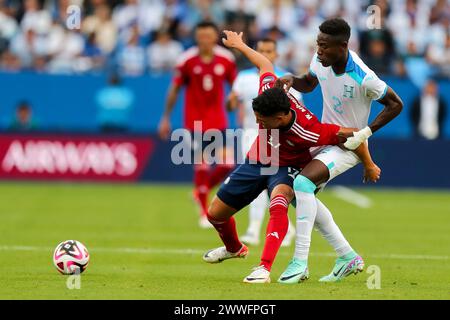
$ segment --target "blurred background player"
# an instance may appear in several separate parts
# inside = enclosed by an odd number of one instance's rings
[[[259,73],[257,67],[243,70],[239,72],[227,100],[227,108],[230,110],[238,109],[239,122],[244,130],[241,143],[242,155],[245,156],[258,134],[258,127],[252,106],[252,100],[258,95]],[[265,212],[268,208],[269,202],[269,197],[266,189],[249,205],[249,223],[246,233],[239,238],[244,244],[251,245],[258,245],[260,242],[260,232]],[[256,43],[256,51],[263,54],[273,65],[278,58],[277,45],[276,41],[270,38],[263,38]],[[289,225],[288,232],[281,245],[283,247],[290,245],[295,236],[295,228],[289,220]],[[288,73],[284,70],[274,66],[275,76],[280,77]],[[297,100],[301,101],[301,94],[291,88],[291,92]]]
[[[26,131],[32,131],[37,129],[38,127],[36,122],[33,118],[32,113],[32,109],[30,105],[27,101],[23,101],[18,104],[16,109],[15,116],[12,120],[10,124],[8,129],[11,131],[19,131],[17,132]]]
[[[217,44],[219,39],[217,26],[210,22],[201,22],[196,26],[195,33],[196,46],[189,49],[181,56],[177,64],[174,77],[167,96],[165,109],[159,124],[159,136],[163,139],[168,139],[171,131],[170,115],[174,107],[181,88],[186,87],[184,103],[184,127],[193,135],[195,130],[203,133],[207,130],[214,129],[223,131],[228,127],[227,118],[224,106],[224,84],[227,83],[231,86],[237,74],[237,70],[233,54]],[[194,164],[194,198],[200,206],[200,226],[206,228],[211,226],[206,217],[208,205],[208,196],[210,189],[219,183],[226,177],[233,167],[232,163],[234,155],[232,150],[228,150],[224,147],[220,152],[219,158],[224,159],[223,164],[216,164],[213,169],[201,159],[201,164]],[[200,141],[193,141],[193,148],[202,148],[206,146]],[[194,122],[202,126],[197,128]]]
[[[421,92],[414,100],[411,107],[410,115],[413,125],[415,136],[421,139],[432,140],[442,138],[444,125],[447,112],[447,105],[441,94],[440,95],[438,84],[433,79],[429,79]]]
[[[132,111],[135,100],[135,94],[131,88],[123,84],[119,75],[115,73],[109,77],[107,85],[99,90],[96,94],[95,99],[97,106],[97,121],[102,132],[109,133],[123,133],[128,131],[129,121],[131,111]]]

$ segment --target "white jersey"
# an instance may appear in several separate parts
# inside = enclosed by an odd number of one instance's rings
[[[236,93],[239,100],[244,104],[244,110],[243,129],[258,129],[258,125],[255,118],[252,107],[252,99],[258,96],[259,86],[259,72],[257,68],[250,68],[239,72],[233,84],[232,91]],[[279,77],[283,76],[287,74],[287,72],[276,67],[275,66],[274,71],[276,76]],[[290,92],[294,95],[297,100],[301,101],[301,94],[291,88]]]
[[[384,81],[380,80],[377,76],[359,57],[355,52],[349,50],[348,60],[344,74],[336,75],[331,67],[323,67],[321,63],[317,60],[317,54],[314,55],[310,64],[310,73],[317,78],[321,87],[323,99],[323,107],[322,122],[336,124],[345,127],[349,127],[361,129],[367,126],[371,107],[372,100],[378,100],[384,97],[388,87]]]

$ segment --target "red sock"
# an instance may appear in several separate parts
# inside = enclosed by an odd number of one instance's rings
[[[208,214],[207,216],[209,221],[215,228],[219,234],[219,235],[226,247],[227,251],[234,253],[238,252],[242,248],[242,244],[239,239],[238,236],[234,217],[230,217],[227,221],[218,221],[213,218]]]
[[[209,181],[209,187],[212,188],[216,186],[218,184],[225,180],[225,179],[233,169],[235,165],[219,164],[218,165],[217,164],[211,173],[210,172]]]
[[[266,239],[263,251],[260,265],[263,265],[266,269],[270,271],[276,255],[287,232],[289,223],[288,220],[288,202],[286,198],[282,195],[278,195],[271,200],[269,210],[270,216],[267,228]]]
[[[208,184],[209,170],[209,166],[205,165],[196,165],[194,168],[194,187],[195,185],[194,195],[200,206],[202,215],[206,217],[208,206],[207,202],[209,190]]]

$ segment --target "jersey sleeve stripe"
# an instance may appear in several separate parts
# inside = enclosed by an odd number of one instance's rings
[[[307,130],[306,130],[297,123],[294,123],[294,126],[298,129],[299,129],[300,132],[302,132],[307,135],[311,137],[312,138],[319,138],[320,136],[321,135]]]
[[[309,141],[315,143],[317,143],[317,140],[314,140],[310,138],[306,137],[294,130],[292,131],[295,132],[298,136],[304,140]]]
[[[261,92],[263,92],[271,88],[271,84],[269,83],[267,83],[263,85],[261,89]]]
[[[382,94],[377,100],[378,101],[384,98],[386,94],[388,89],[388,85],[386,85],[384,90]]]
[[[348,73],[349,76],[355,80],[358,84],[359,85],[361,86],[363,81],[364,77],[360,77],[362,76],[354,71],[352,71]]]
[[[308,141],[315,143],[317,143],[318,139],[319,138],[315,138],[315,139],[309,137],[298,131],[296,130],[299,130],[294,127],[292,127],[293,132],[295,133],[301,138]]]

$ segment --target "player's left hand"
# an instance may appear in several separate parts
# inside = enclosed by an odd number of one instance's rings
[[[171,128],[170,120],[166,117],[162,117],[159,124],[158,131],[159,137],[163,140],[168,140],[170,136]]]
[[[366,168],[365,166],[364,170],[363,183],[370,182],[376,183],[380,178],[381,174],[381,169],[375,164],[374,164],[371,166]]]
[[[294,76],[292,75],[286,75],[277,79],[274,86],[282,89],[284,88],[288,92],[293,85],[294,81]]]
[[[240,32],[239,34],[235,32],[227,30],[224,30],[223,33],[225,34],[226,38],[222,38],[222,41],[224,45],[230,48],[238,48],[243,44],[244,44],[242,37],[243,37],[243,32]]]
[[[353,137],[349,137],[345,143],[344,142],[344,147],[349,150],[354,150],[359,147],[359,145],[369,138],[372,134],[372,132],[369,126],[368,126],[363,129],[359,131],[353,133]]]

